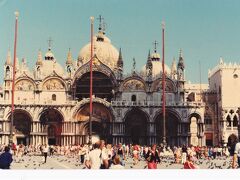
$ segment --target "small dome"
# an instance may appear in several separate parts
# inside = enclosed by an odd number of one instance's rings
[[[162,62],[160,61],[152,61],[152,73],[153,77],[159,76],[160,74],[161,71],[162,73]],[[171,71],[169,67],[165,64],[165,72],[168,74],[170,74]],[[145,64],[142,68],[142,72],[146,75],[146,66]]]
[[[54,60],[55,61],[43,61],[42,64],[42,73],[43,77],[49,76],[49,75],[53,73],[54,70],[59,76],[63,76],[64,74],[64,70],[61,65]]]
[[[106,65],[111,69],[112,69],[113,71],[116,66],[119,54],[118,50],[112,45],[110,39],[105,35],[101,32],[100,32],[95,36],[93,38],[93,43],[94,41],[93,49],[94,47],[94,52],[99,60]],[[90,57],[91,43],[89,43],[83,47],[80,51],[79,53],[78,60],[82,61],[83,64],[87,63],[90,59]]]

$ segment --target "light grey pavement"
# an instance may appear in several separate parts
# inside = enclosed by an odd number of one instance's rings
[[[48,155],[47,162],[48,163],[43,163],[43,157],[41,156],[23,156],[21,160],[17,159],[15,159],[11,166],[11,169],[33,169],[31,170],[38,169],[85,169],[85,165],[80,165],[79,161],[76,156],[75,158],[71,157],[68,158],[64,156],[57,156],[49,157]],[[231,167],[231,159],[230,157],[228,158],[220,158],[213,160],[199,159],[201,160],[196,161],[196,163],[199,167],[201,169],[230,169]],[[158,169],[183,169],[183,165],[181,164],[177,164],[173,163],[173,158],[170,158],[166,159],[166,158],[162,160],[160,164],[158,164]],[[146,162],[142,160],[140,161],[139,161],[137,165],[133,165],[133,161],[132,158],[127,158],[126,162],[125,163],[125,168],[128,169],[147,169]]]

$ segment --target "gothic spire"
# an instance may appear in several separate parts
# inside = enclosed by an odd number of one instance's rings
[[[184,61],[182,53],[182,49],[180,49],[179,55],[178,68],[183,70],[185,68]]]
[[[136,70],[136,61],[134,56],[133,58],[133,72],[137,71]]]
[[[7,53],[7,57],[6,60],[5,65],[11,65],[9,66],[13,65],[11,63],[11,55],[10,48]]]
[[[150,51],[149,49],[148,55],[147,64],[146,63],[146,68],[148,68],[152,67],[152,61]]]
[[[39,49],[38,53],[38,57],[37,60],[36,65],[42,65],[42,53],[40,49]]]
[[[66,65],[73,64],[72,57],[71,50],[70,47],[67,55],[67,58]]]
[[[123,62],[121,49],[120,47],[119,54],[119,55],[117,63],[118,68],[121,68],[122,70],[123,66]]]
[[[153,66],[151,57],[150,52],[150,50],[149,50],[147,62],[146,67],[146,73],[147,77],[151,77],[152,75],[152,68]]]
[[[173,61],[171,67],[171,74],[174,75],[177,73],[177,67],[175,58],[174,56]]]

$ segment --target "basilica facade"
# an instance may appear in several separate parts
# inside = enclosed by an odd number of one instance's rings
[[[89,108],[90,56],[90,42],[80,50],[77,60],[73,60],[70,49],[67,55],[65,66],[60,65],[54,55],[50,45],[43,58],[42,51],[38,52],[33,70],[28,69],[25,58],[17,62],[16,69],[15,94],[14,101],[15,107],[13,115],[13,141],[18,144],[48,144],[69,145],[87,143],[89,138]],[[126,143],[148,145],[155,143],[160,144],[163,140],[162,89],[162,59],[156,48],[151,52],[146,53],[146,63],[140,71],[135,68],[136,63],[133,59],[132,73],[126,74],[123,69],[125,60],[123,57],[121,49],[117,50],[100,27],[98,32],[94,37],[93,80],[93,111],[92,122],[93,140],[104,139],[109,143]],[[239,118],[240,97],[234,98],[228,89],[229,85],[237,86],[234,92],[238,93],[240,89],[239,77],[240,73],[240,66],[236,64],[227,65],[221,60],[217,66],[209,72],[209,84],[195,84],[187,83],[185,75],[185,66],[183,54],[180,50],[178,59],[173,61],[169,68],[165,63],[166,81],[166,122],[165,126],[167,145],[222,145],[236,141],[238,134],[237,129]],[[8,52],[4,68],[4,82],[0,90],[0,143],[9,143],[11,119],[12,75],[13,68],[10,51]],[[232,97],[230,101],[227,96]]]

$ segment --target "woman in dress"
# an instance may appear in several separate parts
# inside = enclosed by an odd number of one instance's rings
[[[158,153],[156,149],[156,144],[153,144],[151,148],[146,155],[147,165],[148,165],[148,169],[157,169],[157,163],[160,163],[160,159],[158,155]]]

